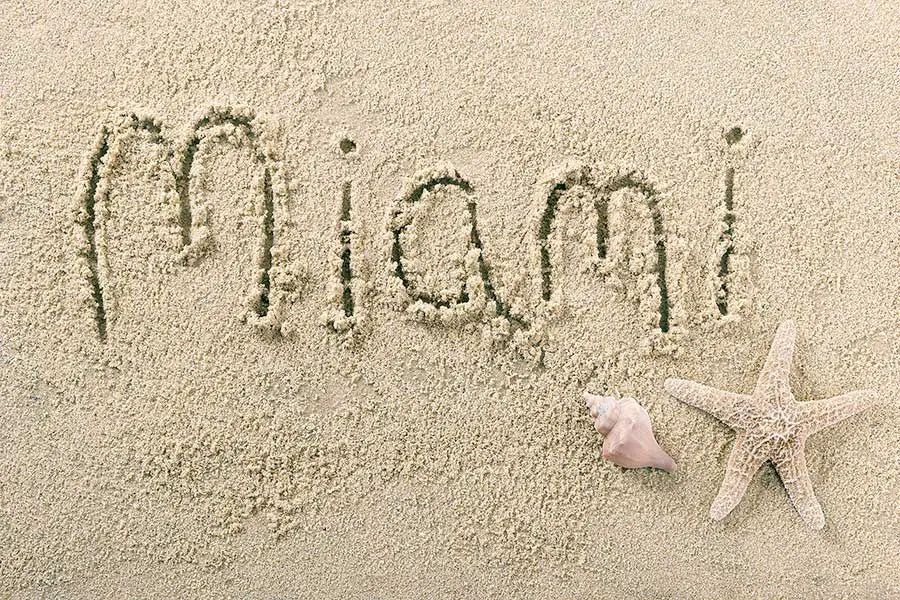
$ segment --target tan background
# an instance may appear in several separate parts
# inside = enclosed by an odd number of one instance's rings
[[[659,4],[435,2],[229,2],[214,8],[203,2],[0,3],[0,275],[0,594],[21,597],[313,597],[317,598],[568,597],[889,597],[898,594],[898,390],[900,386],[900,100],[900,17],[893,3],[732,6],[725,3]],[[479,229],[499,296],[516,300],[533,319],[543,310],[534,260],[542,174],[573,157],[589,164],[620,161],[643,170],[662,190],[673,329],[654,334],[641,279],[623,258],[616,283],[579,268],[583,246],[559,242],[558,305],[548,313],[543,367],[509,344],[492,344],[488,324],[422,324],[406,316],[388,265],[386,216],[406,176],[449,160],[476,189]],[[108,244],[119,315],[102,345],[85,304],[73,225],[76,188],[100,122],[139,106],[161,119],[170,138],[211,102],[247,106],[266,116],[287,188],[276,190],[276,245],[300,277],[301,298],[286,307],[285,335],[273,339],[235,318],[252,277],[253,190],[249,159],[223,145],[202,154],[193,198],[210,206],[215,248],[193,266],[175,266],[168,247],[175,208],[161,200],[168,167],[156,148],[140,138],[130,140],[111,186]],[[734,436],[719,422],[664,395],[662,380],[675,375],[738,391],[750,390],[778,321],[796,318],[799,334],[792,384],[799,400],[814,400],[865,386],[879,391],[880,405],[810,440],[806,457],[827,524],[821,533],[803,527],[771,465],[764,466],[735,512],[721,524],[707,519]],[[605,462],[579,395],[584,388],[636,397],[650,412],[660,442],[680,465],[678,474],[624,470]],[[350,344],[319,322],[338,308],[326,290],[336,281],[341,184],[352,180],[355,271],[368,320]],[[725,168],[735,167],[734,315],[721,320],[713,296]],[[646,258],[639,221],[625,217],[631,259]],[[422,254],[435,260],[460,249],[434,235]],[[345,134],[359,144],[355,157],[342,157],[336,143]],[[739,124],[748,134],[728,149],[722,132]],[[572,218],[572,237],[590,232],[583,219]]]

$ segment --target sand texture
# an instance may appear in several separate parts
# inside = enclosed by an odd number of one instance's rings
[[[0,319],[0,598],[900,598],[900,153],[900,14],[895,3],[669,3],[376,1],[0,2]],[[665,394],[663,380],[674,376],[737,392],[751,392],[778,323],[794,318],[799,334],[790,380],[799,402],[871,387],[878,405],[808,440],[805,457],[827,525],[815,532],[801,521],[772,465],[764,465],[735,511],[720,523],[708,519],[735,435],[716,419]],[[679,464],[677,473],[623,469],[605,461],[582,399],[582,391],[635,398],[649,411],[658,442]]]

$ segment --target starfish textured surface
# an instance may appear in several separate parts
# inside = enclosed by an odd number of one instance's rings
[[[682,401],[709,413],[736,431],[736,435],[723,482],[710,510],[710,517],[716,521],[725,518],[741,500],[752,477],[766,460],[772,461],[794,505],[806,523],[816,529],[824,528],[824,514],[814,494],[807,469],[804,451],[805,442],[808,437],[861,411],[873,403],[876,394],[870,390],[856,391],[820,401],[797,402],[790,389],[789,375],[795,342],[795,326],[793,321],[785,321],[778,327],[769,353],[752,394],[731,393],[683,379],[667,379],[664,384],[667,392]]]

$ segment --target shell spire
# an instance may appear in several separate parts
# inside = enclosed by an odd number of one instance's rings
[[[602,452],[603,458],[619,466],[627,468],[655,467],[670,473],[676,469],[676,463],[659,445],[655,439],[648,412],[637,401],[629,397],[619,399],[609,396],[600,396],[584,392],[584,398],[595,427],[599,433],[605,436]]]

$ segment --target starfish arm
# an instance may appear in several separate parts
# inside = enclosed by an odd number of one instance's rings
[[[710,517],[717,521],[726,517],[739,503],[743,497],[750,481],[765,459],[765,455],[755,451],[748,437],[740,433],[736,438],[726,468],[726,472],[718,493],[710,509]]]
[[[749,413],[748,408],[756,406],[757,400],[747,395],[733,393],[706,386],[692,381],[680,379],[666,379],[664,383],[665,388],[668,393],[683,402],[700,409],[712,415],[730,427],[737,429],[746,428]]]
[[[806,434],[811,435],[835,424],[867,408],[873,404],[876,398],[874,390],[860,390],[827,399],[800,403]]]
[[[793,504],[799,513],[804,522],[815,529],[822,529],[825,524],[824,514],[818,501],[815,496],[809,476],[805,459],[804,448],[804,442],[798,440],[791,443],[782,455],[773,458],[773,462]]]
[[[796,327],[792,320],[788,320],[781,323],[777,329],[768,355],[759,376],[753,395],[757,397],[767,396],[776,400],[789,396],[790,392],[788,380],[795,344]],[[778,392],[774,387],[783,388],[787,395]]]

